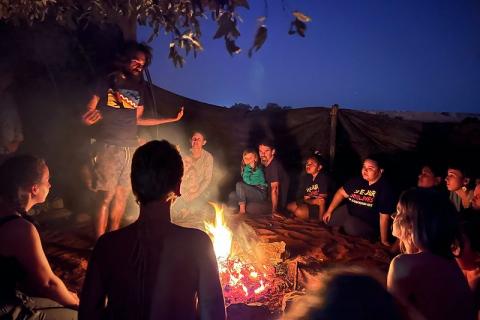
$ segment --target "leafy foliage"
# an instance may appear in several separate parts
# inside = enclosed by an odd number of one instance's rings
[[[295,18],[295,20],[291,23],[289,31],[289,34],[298,34],[302,37],[305,37],[306,25],[307,22],[310,22],[311,18],[302,13],[294,10],[293,14]]]
[[[191,51],[195,55],[203,49],[200,39],[201,35],[200,20],[206,18],[209,12],[218,26],[214,39],[223,38],[228,52],[232,55],[237,54],[242,50],[235,42],[240,35],[237,24],[240,18],[237,12],[239,8],[249,9],[248,0],[0,0],[0,20],[16,25],[29,25],[49,19],[54,19],[57,23],[73,29],[82,28],[89,23],[99,25],[111,24],[119,26],[125,38],[131,40],[135,40],[137,24],[147,26],[153,31],[147,42],[151,42],[163,31],[171,36],[169,57],[175,65],[179,67],[183,66],[184,60],[180,50],[184,51],[188,55]],[[311,19],[295,10],[295,19],[288,33],[297,33],[303,37],[306,29],[306,23]],[[267,30],[264,24],[260,24],[252,46],[249,51],[249,56],[261,48],[267,37]]]

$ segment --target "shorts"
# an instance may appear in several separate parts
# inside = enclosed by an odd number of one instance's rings
[[[130,177],[132,156],[136,149],[136,147],[124,147],[97,142],[96,151],[96,155],[94,161],[94,176],[93,187],[95,191],[114,191],[118,185],[130,189],[131,187],[131,182]]]

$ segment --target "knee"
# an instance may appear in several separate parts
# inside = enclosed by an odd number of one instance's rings
[[[294,215],[299,218],[303,220],[308,220],[309,218],[309,211],[308,206],[304,205],[299,205],[294,211]]]
[[[243,188],[243,182],[240,181],[236,183],[236,188],[238,191],[239,188]]]
[[[101,206],[109,206],[115,194],[115,192],[111,191],[98,191],[97,193],[96,200],[97,204]]]
[[[295,212],[297,208],[298,207],[296,202],[292,202],[288,204],[287,205],[287,210],[291,212],[295,213]]]
[[[129,189],[124,187],[117,187],[116,191],[115,192],[115,198],[117,198],[117,200],[122,200],[122,201],[127,199],[129,194]]]

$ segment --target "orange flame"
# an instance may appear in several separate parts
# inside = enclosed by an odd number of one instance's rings
[[[227,227],[224,220],[223,207],[216,203],[210,202],[215,210],[215,223],[213,224],[204,221],[206,231],[210,236],[212,240],[217,260],[225,260],[229,257],[231,249],[232,243],[232,234],[231,230]]]

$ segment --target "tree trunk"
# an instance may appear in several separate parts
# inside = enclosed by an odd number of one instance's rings
[[[137,41],[137,21],[136,16],[137,15],[134,14],[127,16],[122,16],[117,20],[117,24],[122,32],[123,33],[124,41]]]

